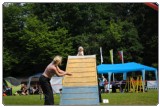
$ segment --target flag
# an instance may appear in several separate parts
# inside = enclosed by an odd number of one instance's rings
[[[113,64],[114,63],[113,60],[113,49],[111,49],[110,52],[111,63]]]
[[[123,52],[124,51],[118,51],[118,53],[122,62],[123,63],[124,63]]]
[[[100,51],[101,59],[101,65],[103,63],[103,59],[102,52],[102,47],[100,47]]]

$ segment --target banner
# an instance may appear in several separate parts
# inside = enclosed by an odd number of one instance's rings
[[[123,63],[124,63],[123,52],[124,51],[118,51],[118,53],[122,62]]]
[[[60,93],[60,89],[62,89],[62,78],[64,77],[59,77],[53,76],[50,81],[53,92],[53,94],[56,93]]]
[[[100,51],[101,59],[101,65],[103,63],[103,59],[102,52],[102,47],[100,47]]]
[[[157,81],[147,81],[147,88],[150,89],[157,89],[158,88],[158,84]]]
[[[111,49],[110,52],[111,63],[113,64],[114,63],[113,60],[113,49]]]

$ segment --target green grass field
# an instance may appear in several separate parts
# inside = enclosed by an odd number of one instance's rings
[[[149,90],[148,92],[142,93],[103,93],[102,95],[102,99],[108,99],[109,101],[109,103],[102,103],[99,105],[111,105],[109,106],[116,105],[120,106],[123,105],[149,105],[147,106],[151,105],[155,106],[159,103],[158,100],[159,99],[158,96],[158,90]],[[8,106],[9,105],[42,105],[44,104],[44,100],[42,99],[40,99],[40,95],[29,95],[25,96],[7,96],[3,97],[3,104]],[[55,100],[53,101],[55,101],[55,105],[59,105],[60,100],[60,96],[59,94],[55,94],[54,96]]]

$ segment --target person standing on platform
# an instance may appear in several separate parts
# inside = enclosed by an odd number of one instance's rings
[[[78,53],[77,56],[84,56],[84,49],[81,45],[78,49]]]

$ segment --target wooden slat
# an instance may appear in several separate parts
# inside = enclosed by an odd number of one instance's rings
[[[70,83],[74,82],[78,82],[76,83],[82,82],[86,82],[95,81],[96,83],[95,77],[91,76],[93,77],[88,77],[74,78],[67,78],[65,79],[65,83],[67,83],[67,82],[69,83],[72,82]],[[73,79],[75,80],[77,81],[73,81]]]
[[[68,64],[67,68],[68,67],[69,68],[76,67],[74,68],[79,67],[83,68],[86,67],[95,67],[95,63],[94,62],[86,63],[82,62],[84,63],[72,63]]]
[[[85,93],[94,92],[94,93],[98,91],[98,87],[96,86],[92,86],[88,87],[90,86],[84,87],[80,86],[78,87],[63,87],[62,95],[64,91],[65,92],[67,92],[64,94],[68,93],[72,94],[73,93]]]
[[[93,77],[94,78],[96,76],[89,76],[91,75],[87,76],[80,76],[82,75],[76,76],[72,75],[72,77],[66,77],[66,79],[67,81],[67,78],[72,79],[77,78],[81,78],[81,79],[85,78],[89,78]]]
[[[77,73],[82,74],[86,73],[89,74],[93,74],[94,73],[95,75],[95,71],[89,70],[91,71],[86,71],[80,70],[82,71],[70,71],[70,73],[74,74],[72,73],[77,74]]]
[[[93,58],[84,59],[86,58],[82,59],[77,59],[79,58],[75,59],[72,59],[68,60],[68,61],[69,64],[74,63],[90,63],[91,61],[91,63],[95,61]]]
[[[72,76],[67,76],[66,74],[65,78],[69,78],[68,77],[70,78],[77,77],[84,77],[88,78],[90,75],[91,77],[94,76],[94,77],[98,74],[93,71],[89,71],[94,73],[82,72],[71,72],[72,74]]]
[[[97,84],[94,80],[93,82],[81,83],[64,83],[66,84],[62,86],[70,87],[75,86],[73,87],[84,86],[96,86]]]
[[[95,67],[87,67],[89,68],[82,67],[84,68],[80,67],[76,67],[78,68],[67,68],[66,71],[68,72],[72,72],[70,71],[75,72],[83,72],[92,71],[96,72],[95,69]]]
[[[88,99],[74,100],[65,100],[59,105],[63,106],[64,105],[69,106],[73,106],[77,105],[82,106],[89,105],[87,106],[95,105],[99,105],[99,99],[97,98],[95,99],[90,99],[86,100]]]

